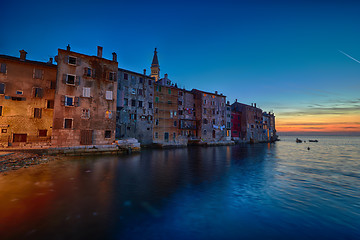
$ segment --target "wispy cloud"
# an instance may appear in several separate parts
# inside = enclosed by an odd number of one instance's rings
[[[360,63],[360,61],[356,59],[348,54],[340,50],[338,50],[338,51],[346,56],[351,59],[359,63]]]

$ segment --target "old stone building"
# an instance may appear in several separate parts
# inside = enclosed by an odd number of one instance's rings
[[[237,99],[231,106],[231,108],[232,112],[236,112],[241,113],[241,132],[239,135],[240,140],[254,142],[263,141],[264,136],[263,132],[262,119],[262,111],[261,109],[256,107],[256,104],[248,105],[241,103],[237,102]],[[232,129],[235,135],[235,136],[232,137],[237,137],[235,133],[235,131],[239,131],[238,130],[234,128]]]
[[[178,111],[179,123],[180,135],[184,138],[189,142],[193,141],[197,139],[197,124],[195,108],[195,101],[194,94],[190,91],[188,91],[184,89],[179,89],[178,96]]]
[[[147,76],[145,70],[143,75],[142,74],[119,68],[118,71],[118,93],[117,110],[116,133],[116,138],[135,138],[143,145],[147,145],[152,144],[153,136],[153,125],[154,93],[154,78]]]
[[[58,64],[57,81],[57,87],[55,96],[54,119],[52,142],[54,146],[98,145],[111,144],[115,139],[116,109],[117,73],[118,69],[118,65],[115,52],[113,55],[113,60],[109,60],[102,58],[102,47],[98,47],[97,56],[90,56],[70,51],[69,45],[66,50],[59,49],[57,59]]]
[[[227,101],[226,104],[226,139],[227,141],[231,141],[232,140],[231,133],[231,106],[229,101]]]
[[[178,146],[187,144],[187,140],[186,140],[180,136],[179,124],[178,105],[178,101],[179,89],[175,87],[171,86],[164,86],[155,82],[154,101],[154,128],[153,143],[162,145],[163,146],[167,146],[174,145]]]
[[[194,95],[195,103],[195,108],[197,123],[197,136],[202,139],[202,141],[210,143],[212,142],[227,141],[226,116],[226,96],[216,93],[218,92],[213,93],[205,92],[197,89],[193,89],[192,91]]]
[[[49,62],[43,62],[33,61],[26,59],[27,51],[20,50],[20,58],[4,55],[0,55],[0,146],[4,146],[11,145],[16,146],[28,144],[38,144],[45,145],[50,143],[50,138],[52,133],[54,104],[54,98],[56,82],[56,75],[57,67],[52,62],[51,57]]]

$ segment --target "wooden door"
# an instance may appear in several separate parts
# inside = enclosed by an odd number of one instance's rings
[[[82,145],[92,145],[93,143],[92,139],[92,135],[93,131],[91,130],[81,130],[80,133],[81,134],[80,143]]]

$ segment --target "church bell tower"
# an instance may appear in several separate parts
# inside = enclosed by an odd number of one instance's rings
[[[150,76],[155,78],[155,82],[157,82],[160,78],[160,70],[157,54],[157,50],[155,47],[153,59],[151,66],[151,74]]]

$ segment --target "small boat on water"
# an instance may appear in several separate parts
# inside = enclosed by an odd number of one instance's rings
[[[301,140],[297,138],[296,139],[296,143],[302,143],[302,140]]]
[[[318,142],[318,140],[309,140],[309,142]]]

